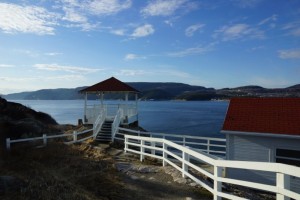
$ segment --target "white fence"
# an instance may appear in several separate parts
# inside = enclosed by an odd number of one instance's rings
[[[124,141],[124,136],[126,135],[143,136],[148,137],[152,137],[166,139],[180,145],[192,147],[192,148],[197,149],[208,154],[211,154],[216,155],[220,157],[224,157],[225,159],[226,153],[226,139],[221,138],[203,137],[196,136],[182,135],[171,134],[159,133],[148,132],[140,131],[129,129],[119,127],[114,139]]]
[[[72,144],[77,142],[81,142],[94,137],[92,133],[91,135],[81,139],[78,139],[78,136],[89,132],[93,131],[93,129],[89,129],[81,132],[74,131],[72,134],[68,134],[52,135],[47,136],[46,134],[42,134],[44,135],[41,137],[28,138],[22,139],[12,140],[9,138],[6,139],[6,149],[9,150],[11,149],[11,144],[16,143],[26,142],[31,141],[43,140],[43,145],[46,146],[48,142],[49,139],[61,138],[66,137],[72,137],[72,140],[67,142],[63,142],[66,144]]]
[[[241,161],[219,160],[198,152],[165,139],[145,137],[125,135],[125,152],[132,152],[140,155],[140,160],[143,161],[145,156],[153,157],[162,160],[163,166],[169,164],[181,172],[183,177],[188,177],[213,194],[215,200],[221,200],[222,197],[228,199],[247,199],[240,197],[222,191],[222,184],[229,184],[262,190],[276,194],[276,200],[286,200],[290,198],[296,199],[300,199],[300,194],[297,193],[290,190],[290,177],[296,178],[300,178],[300,168],[293,166],[277,163],[253,162]],[[223,173],[226,168],[240,169],[255,170],[269,172],[273,172],[276,177],[276,185],[271,185],[228,178],[224,177]],[[213,182],[212,184],[196,176],[194,171],[195,171],[203,176],[210,178]],[[199,166],[199,163],[205,163],[205,165],[209,165],[214,170],[211,172]],[[175,149],[181,152],[181,157],[171,152]],[[152,154],[153,151],[160,152],[160,154]],[[174,159],[178,161],[174,163]],[[178,166],[178,162],[182,164]]]

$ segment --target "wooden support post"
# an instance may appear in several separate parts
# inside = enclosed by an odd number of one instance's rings
[[[141,145],[140,150],[140,161],[142,162],[144,159],[144,154],[145,150],[144,145],[145,145],[145,141],[141,140],[140,145]]]
[[[279,173],[280,172],[276,173],[276,185],[279,190],[279,191],[283,189],[290,189],[290,176],[285,174]],[[290,198],[289,197],[285,197],[283,194],[277,193],[276,195],[276,199],[279,200],[290,200]]]
[[[47,135],[45,134],[43,134],[43,145],[46,146],[47,144]]]
[[[11,148],[11,145],[10,138],[7,138],[6,141],[6,148],[9,152]]]
[[[220,177],[222,177],[222,168],[218,166],[214,166],[214,200],[221,200],[221,197],[218,196],[218,192],[222,192],[222,183],[217,180]]]
[[[77,140],[77,131],[73,131],[73,141],[76,142]]]

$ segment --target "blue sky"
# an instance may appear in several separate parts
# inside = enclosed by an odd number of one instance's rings
[[[144,0],[9,0],[0,0],[0,93],[4,94],[22,91],[30,91],[48,88],[69,88],[92,85],[113,76],[125,82],[178,82],[215,88],[234,87],[248,85],[260,85],[268,88],[285,87],[300,83],[300,0]]]

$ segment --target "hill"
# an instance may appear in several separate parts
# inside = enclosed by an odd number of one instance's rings
[[[140,91],[139,98],[142,100],[200,100],[223,99],[229,99],[233,97],[300,97],[300,84],[285,88],[271,88],[271,89],[253,85],[231,88],[225,88],[217,90],[213,88],[208,88],[201,86],[196,86],[180,83],[172,83],[156,82],[152,83],[148,82],[128,82],[127,84],[135,88]],[[77,88],[69,89],[65,88],[53,89],[46,89],[30,92],[24,92],[4,95],[5,99],[16,100],[66,100],[83,99],[83,95],[78,92],[85,87],[79,87]],[[112,94],[106,94],[105,99],[119,99],[124,98],[124,95]],[[96,99],[100,97],[95,95],[89,95],[89,99]]]

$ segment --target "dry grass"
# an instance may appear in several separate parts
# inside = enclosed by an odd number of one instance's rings
[[[100,152],[86,145],[73,145],[69,146],[57,143],[51,143],[47,148],[35,149],[24,149],[20,148],[12,151],[10,156],[7,156],[5,160],[0,166],[1,175],[8,175],[16,177],[24,182],[24,187],[19,191],[11,191],[0,197],[3,199],[41,199],[45,200],[70,199],[121,199],[120,193],[123,187],[117,172],[113,167],[112,160],[106,157]]]

